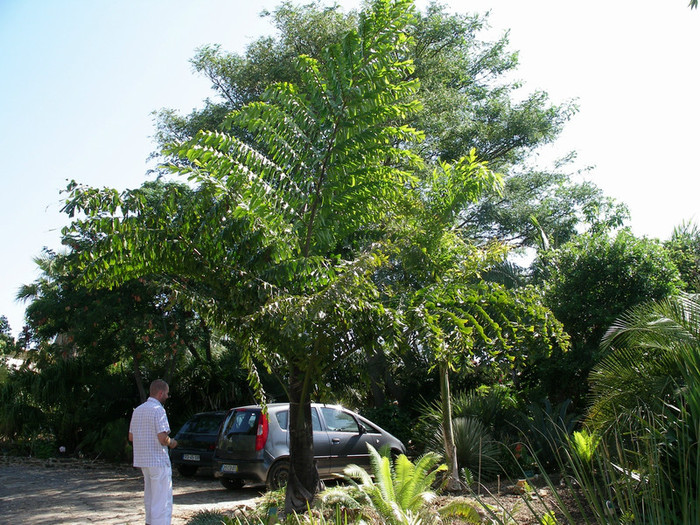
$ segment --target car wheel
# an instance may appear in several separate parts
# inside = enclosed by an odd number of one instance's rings
[[[289,462],[281,460],[272,465],[268,473],[267,480],[267,486],[269,490],[277,490],[287,485],[289,474]]]
[[[243,488],[244,484],[245,484],[245,480],[239,479],[221,478],[220,481],[223,487],[229,490],[237,490]]]
[[[178,468],[177,469],[180,474],[185,477],[189,477],[194,476],[196,472],[198,467],[197,466],[189,465],[180,465],[176,467]]]

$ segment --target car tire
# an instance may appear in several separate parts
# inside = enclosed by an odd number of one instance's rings
[[[195,475],[197,471],[198,467],[197,466],[189,465],[179,465],[178,467],[177,465],[177,470],[182,476],[187,477],[191,477]]]
[[[229,490],[237,490],[242,489],[245,483],[245,480],[241,479],[221,478],[220,481],[223,487]]]
[[[287,485],[289,474],[289,462],[285,460],[280,460],[273,464],[268,472],[267,481],[267,486],[269,490],[277,490]]]

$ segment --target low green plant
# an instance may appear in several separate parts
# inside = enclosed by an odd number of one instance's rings
[[[568,410],[572,401],[568,399],[555,405],[546,399],[539,403],[534,403],[529,406],[530,417],[522,431],[526,433],[532,454],[537,458],[539,464],[546,470],[556,467],[556,457],[560,448],[568,442],[568,438],[573,432],[579,418]]]
[[[467,470],[479,481],[494,479],[501,470],[499,463],[500,449],[499,445],[492,437],[484,425],[477,419],[470,417],[453,418],[453,429],[455,445],[457,450],[457,458],[460,469]],[[439,455],[444,449],[444,445],[441,428],[436,428],[427,444],[427,449]]]
[[[352,465],[346,468],[345,473],[362,498],[361,503],[366,503],[376,510],[386,523],[394,525],[409,524],[421,519],[421,514],[427,512],[427,504],[435,499],[436,495],[432,488],[438,472],[446,470],[446,466],[439,464],[441,458],[438,454],[428,453],[420,457],[414,465],[404,454],[397,457],[392,469],[390,458],[379,454],[373,447],[368,446],[373,477],[363,468]]]
[[[275,490],[268,490],[258,501],[255,508],[255,517],[256,517],[266,522],[271,520],[272,517],[278,516],[281,509],[284,509],[285,501],[286,486]]]
[[[582,430],[569,436],[564,428],[551,446],[556,458],[556,470],[564,474],[555,482],[539,459],[535,456],[539,471],[555,502],[555,508],[541,498],[537,491],[523,501],[541,523],[550,524],[555,509],[559,518],[572,525],[585,523],[604,525],[630,523],[645,525],[697,523],[697,518],[700,514],[700,486],[697,481],[700,470],[700,450],[697,444],[697,426],[693,408],[694,402],[687,396],[681,396],[682,402],[675,404],[668,403],[663,414],[651,414],[642,407],[636,414],[626,413],[601,436]],[[491,518],[497,523],[505,523],[497,512],[489,511]],[[545,511],[537,510],[532,502],[538,499]],[[561,495],[564,490],[570,496],[565,502]],[[525,449],[532,446],[524,442]]]
[[[472,418],[459,417],[454,419],[453,427],[458,463],[463,468],[470,470],[478,481],[495,479],[502,470],[499,463],[500,455],[500,449],[498,444],[480,421]]]
[[[41,437],[36,437],[30,441],[30,455],[37,458],[44,459],[55,457],[58,453],[59,448],[54,439]]]
[[[458,516],[479,524],[481,520],[475,508],[465,499],[453,500],[450,505],[438,510],[433,509],[429,504],[434,501],[437,495],[434,489],[438,474],[446,470],[446,466],[440,463],[441,458],[438,454],[429,452],[419,458],[413,463],[403,454],[398,456],[393,464],[387,455],[382,455],[372,447],[368,445],[372,475],[362,468],[352,465],[346,468],[345,473],[350,484],[346,496],[356,503],[351,507],[359,510],[363,518],[369,519],[373,523],[381,523],[391,525],[412,525],[422,523],[437,523],[442,515]]]
[[[558,521],[553,511],[548,511],[539,520],[541,525],[557,525]]]
[[[228,525],[229,518],[226,514],[216,511],[204,510],[195,514],[187,521],[187,525]]]
[[[583,429],[584,430],[574,432],[569,441],[570,450],[579,458],[582,463],[591,464],[593,461],[595,453],[600,442],[600,436],[593,432]]]
[[[124,419],[120,419],[108,422],[103,427],[94,430],[88,433],[83,441],[78,445],[80,450],[86,450],[104,460],[116,462],[128,459],[131,446],[125,437],[128,433],[128,422]]]
[[[595,432],[591,432],[584,428],[579,431],[575,431],[570,437],[568,443],[568,447],[571,454],[575,459],[581,469],[586,469],[593,475],[593,466],[596,453],[601,440],[600,436]]]

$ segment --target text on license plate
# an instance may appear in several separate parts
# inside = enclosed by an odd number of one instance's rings
[[[182,459],[188,461],[200,461],[200,455],[194,454],[183,454]]]
[[[234,464],[223,464],[221,468],[222,473],[223,472],[237,472],[238,470],[238,466]]]

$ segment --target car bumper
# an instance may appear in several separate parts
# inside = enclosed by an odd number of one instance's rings
[[[179,450],[175,449],[171,451],[170,457],[172,465],[189,465],[201,467],[211,467],[213,462],[213,453],[210,451],[203,451],[194,449],[190,450]]]
[[[269,466],[265,464],[262,460],[249,461],[243,460],[227,460],[223,461],[214,459],[212,467],[215,478],[237,479],[245,480],[249,482],[260,483],[265,483]]]

